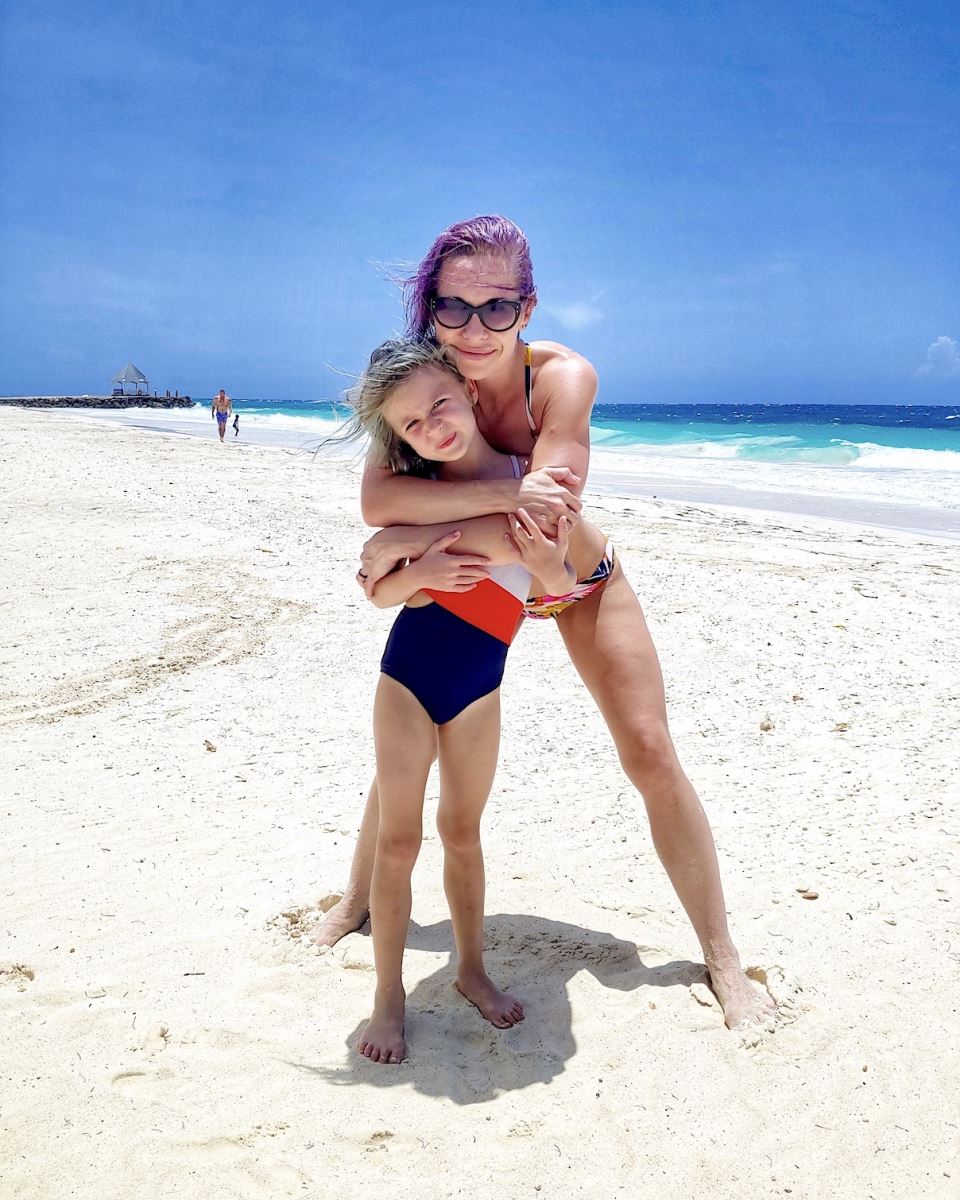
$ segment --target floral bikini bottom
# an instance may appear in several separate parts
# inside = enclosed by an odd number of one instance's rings
[[[570,592],[562,596],[543,595],[527,598],[523,614],[526,618],[539,619],[556,618],[569,606],[587,597],[604,586],[612,574],[615,563],[615,554],[612,544],[608,539],[603,557],[592,573],[584,579],[577,582]]]

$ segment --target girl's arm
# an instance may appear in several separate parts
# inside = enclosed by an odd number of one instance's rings
[[[454,557],[465,558],[464,565],[496,565],[516,561],[516,549],[505,540],[511,531],[506,516],[498,515],[471,519],[467,521],[408,527],[400,526],[382,530],[367,541],[362,550],[359,576],[368,596],[372,597],[374,584],[405,560],[420,558],[438,539],[454,533],[458,535]]]
[[[562,597],[572,590],[577,580],[576,573],[568,559],[569,523],[566,517],[559,518],[556,537],[552,538],[544,533],[528,513],[521,507],[513,519],[511,540],[517,549],[520,562],[541,585],[544,593]]]

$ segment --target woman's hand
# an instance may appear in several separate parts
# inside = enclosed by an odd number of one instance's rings
[[[373,590],[377,582],[389,574],[400,564],[404,563],[410,555],[409,548],[404,545],[400,537],[390,529],[384,529],[375,534],[365,543],[361,552],[361,563],[356,577],[359,584],[364,590],[368,598],[372,597]]]
[[[576,523],[582,506],[580,499],[568,488],[580,485],[580,478],[566,467],[545,467],[534,471],[523,477],[520,484],[517,502],[545,533],[551,536],[556,535],[559,517],[567,517],[568,529]]]
[[[447,592],[466,592],[472,590],[478,582],[489,575],[487,566],[489,559],[480,555],[460,555],[449,553],[449,548],[462,536],[458,530],[444,535],[431,544],[421,557],[410,564],[409,571],[415,575],[418,587]]]
[[[570,521],[564,514],[559,517],[556,537],[552,538],[546,535],[525,509],[519,508],[515,517],[510,517],[511,535],[504,535],[512,541],[518,552],[522,564],[543,586],[549,594],[560,596],[570,591],[576,582],[576,574],[567,561]]]

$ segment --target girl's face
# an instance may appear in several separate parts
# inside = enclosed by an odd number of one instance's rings
[[[471,256],[452,257],[444,262],[437,278],[435,294],[438,298],[456,298],[476,307],[495,299],[522,302],[519,319],[511,329],[499,332],[487,328],[475,312],[460,329],[449,329],[435,318],[434,327],[437,340],[442,344],[451,346],[457,351],[457,367],[467,379],[480,380],[487,378],[514,353],[519,333],[529,320],[536,300],[522,297],[519,289],[516,268],[509,254],[492,252]]]
[[[383,415],[396,434],[418,455],[427,461],[440,462],[455,461],[464,455],[477,434],[477,427],[471,398],[465,386],[449,372],[429,365],[418,370],[394,391],[383,407]]]

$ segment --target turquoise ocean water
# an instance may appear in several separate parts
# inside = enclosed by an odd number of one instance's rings
[[[960,400],[956,406],[694,405],[599,405],[594,409],[592,441],[596,447],[684,457],[733,458],[746,461],[844,466],[852,464],[922,469],[939,467],[960,472]],[[346,410],[330,404],[243,399],[232,402],[242,417],[264,419],[279,430],[286,422],[292,434],[310,420],[325,428],[346,417]]]
[[[591,487],[605,493],[725,504],[861,522],[960,539],[960,398],[955,406],[741,405],[597,405],[591,423]],[[253,443],[278,447],[300,458],[336,429],[347,411],[327,403],[295,403],[279,400],[233,399],[240,421],[240,437],[228,430],[228,441],[237,446]],[[111,420],[207,438],[217,437],[207,401],[190,410],[135,410],[105,414]],[[321,463],[324,455],[362,454],[362,447],[348,449],[327,448],[311,461]]]

